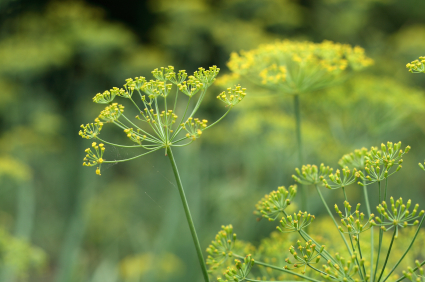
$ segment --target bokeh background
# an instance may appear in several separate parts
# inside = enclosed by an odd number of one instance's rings
[[[320,42],[326,40],[362,46],[375,62],[373,66],[336,86],[300,97],[306,162],[316,164],[325,163],[336,168],[340,156],[358,148],[376,146],[387,140],[413,146],[402,169],[390,182],[390,194],[413,199],[425,205],[425,178],[417,163],[424,160],[425,75],[408,73],[405,64],[425,54],[425,0],[216,0],[82,1],[0,0],[0,281],[110,282],[121,281],[201,281],[201,274],[168,159],[160,151],[132,162],[103,166],[102,177],[95,175],[94,169],[81,166],[85,148],[91,143],[78,137],[79,126],[93,120],[103,108],[91,102],[93,95],[116,86],[120,88],[128,77],[143,76],[150,78],[153,68],[171,65],[191,73],[199,67],[218,66],[223,74],[229,72],[226,66],[230,53],[255,48],[260,44],[285,39]],[[290,186],[296,162],[292,97],[249,86],[247,98],[219,124],[192,145],[174,151],[202,245],[204,250],[223,224],[232,223],[240,238],[257,244],[274,230],[275,225],[257,220],[252,213],[255,203],[265,194],[281,185]],[[210,121],[225,111],[215,97],[222,89],[218,86],[211,89],[201,109],[201,115]],[[110,148],[107,157],[116,159],[133,156],[136,152]],[[311,212],[320,216],[324,211],[315,194],[310,193]],[[362,201],[361,189],[354,187],[348,191],[353,201]],[[125,140],[122,132],[111,130],[105,136]],[[341,201],[341,194],[326,193],[328,202]]]

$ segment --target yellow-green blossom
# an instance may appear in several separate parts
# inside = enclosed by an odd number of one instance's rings
[[[273,89],[278,89],[286,93],[295,94],[311,91],[328,86],[340,78],[340,75],[352,70],[356,71],[366,67],[372,64],[374,61],[366,56],[363,48],[357,46],[353,47],[347,44],[336,43],[329,41],[323,41],[322,43],[300,42],[285,40],[284,41],[262,45],[255,49],[238,53],[232,53],[228,66],[232,72],[245,77],[258,84]]]
[[[412,62],[407,64],[406,66],[409,70],[409,72],[414,73],[425,73],[425,56],[422,56],[417,59],[413,61]]]

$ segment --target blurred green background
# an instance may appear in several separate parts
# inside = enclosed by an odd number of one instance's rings
[[[92,143],[78,136],[79,126],[93,120],[104,107],[91,102],[93,95],[116,86],[120,88],[128,77],[145,76],[150,79],[150,71],[157,67],[172,65],[191,73],[199,67],[218,66],[223,74],[229,72],[226,66],[230,53],[255,48],[260,44],[282,39],[320,41],[327,40],[361,46],[375,62],[373,66],[336,86],[300,97],[305,156],[308,163],[324,163],[336,168],[339,157],[357,148],[375,146],[387,141],[398,142],[412,146],[401,172],[390,180],[390,195],[412,198],[425,205],[425,178],[416,163],[424,160],[425,75],[411,75],[405,68],[405,64],[425,54],[425,0],[216,0],[82,1],[0,0],[0,281],[110,282],[121,281],[201,281],[201,274],[169,163],[160,151],[135,161],[102,167],[102,177],[95,175],[94,169],[81,166],[85,148]],[[263,221],[257,222],[252,214],[256,202],[265,194],[281,185],[290,186],[296,162],[293,110],[291,97],[249,86],[247,98],[219,124],[192,145],[174,151],[202,245],[204,250],[223,224],[232,223],[240,238],[257,243],[274,229],[275,225]],[[224,112],[215,97],[222,89],[217,87],[210,90],[199,115],[213,121]],[[136,152],[111,148],[106,157],[118,159],[133,156]],[[312,213],[320,216],[324,211],[313,193],[310,200]],[[355,187],[348,190],[353,201],[362,201],[361,190]],[[112,138],[125,140],[121,131],[108,130]],[[327,193],[329,202],[341,200],[340,193]]]

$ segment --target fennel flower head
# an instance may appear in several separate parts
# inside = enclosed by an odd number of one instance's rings
[[[92,148],[86,148],[83,166],[97,166],[96,174],[100,175],[100,171],[102,163],[113,163],[129,161],[143,156],[163,148],[166,153],[172,147],[181,147],[189,145],[194,141],[201,137],[202,133],[217,123],[226,116],[228,112],[246,96],[246,89],[238,85],[233,88],[229,88],[218,95],[217,99],[224,103],[227,110],[221,118],[209,124],[207,120],[194,117],[198,110],[206,94],[207,90],[215,81],[220,69],[213,65],[207,70],[201,67],[189,77],[184,69],[176,73],[173,66],[152,70],[155,80],[148,80],[143,76],[127,79],[124,88],[113,87],[112,89],[97,94],[92,98],[95,103],[108,105],[100,113],[93,123],[82,125],[79,135],[85,139],[93,139],[97,141],[92,143]],[[124,148],[137,148],[142,150],[141,154],[122,160],[112,160],[104,158],[105,144],[112,146]],[[104,124],[112,124],[122,129],[130,144],[116,144],[105,140],[100,137]],[[133,108],[133,113],[139,113],[132,119],[130,114],[124,113],[125,106],[113,101],[118,97],[128,101],[129,106]],[[188,97],[182,104],[177,100],[182,96]]]
[[[329,86],[337,81],[345,74],[351,71],[355,71],[360,70],[372,64],[373,60],[367,57],[363,48],[357,46],[353,47],[347,44],[336,43],[329,41],[323,41],[322,43],[300,42],[285,40],[284,41],[262,45],[256,49],[248,51],[241,51],[240,54],[233,52],[227,65],[236,77],[245,76],[253,82],[261,86],[282,91],[289,94],[298,94],[312,91]]]
[[[406,66],[409,70],[409,72],[414,73],[425,73],[425,56],[422,56],[418,58],[420,59],[415,60],[410,63],[409,62]]]

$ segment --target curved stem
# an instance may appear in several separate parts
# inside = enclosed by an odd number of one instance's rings
[[[300,277],[310,281],[317,282],[322,282],[319,280],[317,280],[301,274],[279,267],[262,262],[255,260],[254,259],[254,263],[257,265],[259,265],[273,269]],[[233,256],[240,259],[244,259],[244,257],[236,254],[233,254]]]
[[[138,155],[137,156],[126,159],[121,160],[109,161],[103,161],[103,163],[112,163],[123,162],[135,159],[148,154],[158,150],[162,148],[164,146],[160,146],[156,148],[155,148],[148,152]]]
[[[338,225],[328,206],[324,198],[317,185],[315,185],[315,187],[324,205],[335,225],[345,244],[348,251],[349,251],[351,257],[352,253],[351,249],[349,246],[343,233],[338,229]]]
[[[385,269],[386,265],[388,261],[389,256],[391,251],[394,240],[396,236],[397,230],[397,225],[394,229],[394,232],[392,238],[387,254],[385,261],[383,266],[379,277],[377,281],[379,281],[381,278]]]
[[[372,275],[373,271],[373,260],[374,248],[373,250],[374,242],[374,237],[373,239],[374,234],[374,230],[373,226],[370,228],[371,232],[371,243],[370,266],[370,275]],[[363,179],[363,191],[365,199],[366,207],[369,218],[371,214],[371,212],[369,200],[367,188],[365,179]],[[365,172],[363,169],[363,173],[365,174]]]
[[[419,225],[418,226],[417,230],[410,244],[403,255],[392,269],[385,278],[382,282],[385,282],[390,276],[398,266],[404,258],[409,251],[413,244],[419,232],[423,222],[425,218],[425,215],[424,215]]]
[[[132,145],[126,146],[128,145],[122,145],[109,142],[100,138],[96,136],[96,139],[103,143],[117,147],[126,148],[137,148],[144,147],[147,145]]]
[[[421,265],[422,267],[425,263],[425,261],[423,261],[419,266],[419,267],[417,266],[415,268],[414,267],[412,271],[414,272],[418,270],[418,269]],[[399,282],[405,279],[407,277],[403,276],[402,277],[395,281],[395,282]]]
[[[205,262],[202,252],[198,237],[196,232],[192,218],[187,201],[179,174],[176,163],[174,159],[173,154],[170,147],[167,147],[167,154],[169,158],[174,174],[179,192],[184,209],[186,217],[192,237],[196,250],[201,268],[204,278],[205,282],[209,282],[209,279]]]
[[[376,278],[379,261],[380,255],[381,250],[382,246],[383,231],[381,228],[379,231],[379,241],[377,257],[373,278],[372,282],[373,281],[376,281]],[[379,199],[379,203],[381,203],[382,199],[381,198],[381,185],[379,180],[378,182]],[[381,220],[381,222],[383,217],[381,213],[380,218]],[[372,261],[371,263],[373,263]],[[372,247],[373,249],[373,246]]]
[[[316,246],[316,251],[319,252],[319,251],[322,246],[306,233],[305,231],[301,230],[300,229],[299,233],[302,238],[307,242],[309,240],[307,240],[308,239],[312,241]],[[324,249],[322,253],[322,255],[325,259],[330,260],[335,263],[336,263],[335,259]],[[306,238],[304,236],[308,237]]]
[[[220,121],[229,113],[232,108],[231,106],[226,113],[216,121],[210,125],[205,128],[204,130],[205,130],[213,126]]]

